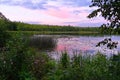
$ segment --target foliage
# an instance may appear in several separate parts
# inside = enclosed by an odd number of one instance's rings
[[[56,65],[55,69],[52,70],[54,71],[49,72],[45,78],[42,80],[118,80],[120,79],[119,70],[120,70],[119,67],[120,67],[119,60],[120,55],[114,55],[110,57],[112,58],[108,58],[104,55],[100,53],[97,54],[93,56],[86,55],[86,56],[79,55],[75,54],[71,59],[67,59],[71,57],[66,54],[63,54],[59,61],[60,61],[60,63],[58,62]],[[64,67],[67,63],[68,64],[67,67]],[[63,66],[63,67],[62,69],[61,66]],[[62,64],[65,63],[65,65]],[[66,60],[66,64],[65,62]]]
[[[7,30],[13,31],[17,30],[17,27],[16,22],[12,22],[8,20],[4,20],[0,19],[0,26]]]
[[[96,46],[96,47],[100,47],[102,45],[106,46],[108,49],[112,49],[117,48],[118,42],[114,42],[110,39],[112,38],[105,38],[104,40],[99,42]]]
[[[62,54],[60,58],[60,62],[58,62],[62,65],[59,66],[63,69],[65,69],[69,67],[70,61],[69,63],[70,59],[67,53],[68,52],[65,52],[63,53]]]
[[[104,28],[108,28],[104,30],[106,30],[111,28],[112,29],[116,29],[120,28],[120,8],[119,4],[120,6],[120,1],[118,0],[92,0],[92,5],[91,3],[90,7],[95,7],[99,8],[95,10],[90,14],[89,14],[88,18],[92,18],[97,16],[99,12],[103,18],[104,17],[108,22],[109,20],[109,23],[105,24],[104,24],[100,27]]]
[[[17,27],[16,22],[10,22],[10,21],[6,24],[8,24],[7,28],[9,29],[7,30],[13,31],[17,31]]]
[[[42,54],[40,53],[36,53],[33,57],[33,59],[31,71],[34,76],[36,79],[37,80],[42,80],[42,79],[50,70],[54,69],[54,63],[47,54],[43,53]]]
[[[27,70],[28,71],[29,68],[28,63],[29,65],[28,56],[29,53],[28,52],[27,46],[26,48],[24,41],[23,43],[23,39],[18,36],[20,35],[15,35],[10,39],[8,40],[6,44],[8,45],[5,46],[5,50],[1,51],[0,54],[0,72],[1,70],[0,74],[0,78],[1,77],[5,80],[10,80],[8,79],[16,80],[20,80],[24,77],[22,75],[22,77],[20,76],[22,72],[23,73],[22,71],[24,71],[25,74]]]
[[[50,25],[42,25],[30,24],[18,22],[16,22],[17,29],[21,31],[49,31],[56,32],[61,31],[59,32],[68,31],[95,31],[95,32],[99,30],[97,27],[93,27],[93,28],[88,27],[84,28],[85,27],[78,27],[68,26],[64,26]]]
[[[7,28],[6,23],[6,21],[2,20],[0,20],[0,49],[1,49],[5,46],[7,41],[10,37],[9,33],[6,32]]]
[[[50,70],[54,68],[54,65],[47,54],[42,53],[38,53],[34,50],[28,47],[28,43],[27,40],[25,40],[23,36],[25,35],[21,34],[12,34],[10,39],[8,41],[7,39],[6,45],[4,50],[0,51],[0,79],[3,80],[11,80],[9,79],[14,80],[41,80],[45,75]]]

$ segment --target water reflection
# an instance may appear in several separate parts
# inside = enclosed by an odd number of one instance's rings
[[[120,36],[67,36],[69,35],[65,36],[67,35],[36,35],[32,37],[31,38],[30,45],[34,46],[40,49],[48,50],[49,49],[53,49],[48,53],[56,53],[60,54],[62,52],[66,51],[70,54],[77,53],[81,53],[85,54],[83,53],[93,54],[97,53],[99,51],[105,54],[109,55],[115,53],[116,55],[119,50],[120,52]],[[118,43],[118,48],[113,50],[110,50],[103,46],[101,47],[96,47],[96,44],[100,41],[106,38],[107,37],[109,37],[107,38],[112,37],[110,38],[114,41],[117,41]]]
[[[29,45],[30,46],[36,48],[42,51],[52,51],[56,46],[56,41],[53,37],[49,36],[48,36],[43,35],[45,36],[41,35],[37,36],[39,35],[35,35],[31,37],[30,36]]]
[[[118,41],[116,42],[120,43],[120,36],[101,36],[103,37],[99,36],[95,36],[97,37],[91,36],[75,36],[73,37],[72,35],[70,39],[70,35],[68,39],[67,37],[65,38],[66,37],[62,38],[58,38],[57,46],[55,50],[59,52],[62,51],[67,50],[65,51],[71,52],[71,53],[75,51],[79,53],[79,52],[83,53],[87,53],[92,54],[97,53],[99,51],[106,54],[108,53],[112,54],[113,53],[117,53],[120,49],[120,44],[118,44],[118,48],[113,50],[110,50],[103,46],[99,47],[96,47],[96,44],[100,41],[107,37],[111,37],[113,41]]]

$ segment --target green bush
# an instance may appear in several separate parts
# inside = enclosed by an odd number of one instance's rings
[[[2,20],[0,20],[0,52],[2,48],[5,47],[7,41],[10,37],[9,33],[5,32],[7,31],[6,21]]]
[[[47,73],[48,72],[54,68],[54,62],[51,60],[50,59],[48,55],[44,53],[39,53],[33,49],[29,47],[28,46],[27,40],[26,40],[22,37],[25,35],[19,34],[13,34],[10,39],[6,42],[5,50],[1,51],[0,54],[0,79],[3,80],[11,80],[9,79],[14,80],[41,80]]]
[[[51,61],[49,57],[50,56],[48,56],[44,53],[36,53],[33,58],[32,66],[31,71],[34,76],[36,79],[37,80],[41,80],[44,78],[42,77],[46,77],[45,76],[48,72],[54,68],[54,62]]]
[[[11,79],[12,80],[19,80],[23,77],[20,77],[20,73],[23,71],[26,71],[24,72],[28,71],[29,68],[28,63],[29,65],[28,57],[28,53],[29,55],[27,47],[26,48],[25,43],[22,38],[17,35],[15,36],[14,34],[14,37],[8,40],[6,44],[7,44],[6,46],[6,50],[5,50],[1,52],[0,53],[0,69],[1,73],[0,71],[0,77],[1,75],[3,79],[7,80]]]

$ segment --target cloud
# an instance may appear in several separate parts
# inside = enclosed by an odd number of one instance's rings
[[[104,23],[89,23],[85,22],[87,23],[79,22],[65,22],[61,24],[66,25],[70,25],[74,26],[87,27],[98,27]]]
[[[16,6],[20,6],[31,9],[45,9],[50,8],[45,6],[50,6],[54,8],[62,6],[67,7],[75,7],[88,6],[90,2],[88,1],[90,0],[0,0],[0,4],[12,5]]]
[[[86,6],[88,4],[89,0],[0,0],[0,4],[14,6],[18,6],[34,10],[38,10],[46,12],[44,13],[55,17],[62,18],[66,18],[75,17],[75,15],[79,15],[81,13],[86,10],[86,11],[90,9],[83,6]]]
[[[70,18],[71,16],[71,12],[70,14],[69,9],[64,8],[63,10],[63,8],[57,9],[49,8],[49,9],[44,12],[44,13],[54,17],[65,19],[63,18]]]
[[[107,23],[107,22],[104,18],[100,17],[95,17],[97,18],[89,19],[85,18],[83,19],[79,18],[78,20],[69,21],[65,21],[61,24],[66,25],[70,25],[84,27],[84,26],[89,27],[96,27],[102,25],[103,23]]]
[[[92,8],[90,9],[88,6],[75,8],[76,7],[65,7],[63,6],[58,8],[57,7],[53,8],[49,7],[48,9],[43,11],[45,15],[46,14],[47,14],[53,17],[61,18],[62,19],[69,20],[70,18],[70,20],[72,19],[75,20],[73,19],[77,20],[78,18],[82,19],[86,19],[91,10],[93,10],[96,8]]]
[[[89,13],[96,9],[96,7],[92,8],[89,7],[90,0],[0,0],[0,11],[4,13],[3,14],[11,20],[14,21],[21,21],[31,23],[35,23],[57,25],[67,25],[84,26],[88,26],[92,25],[92,26],[96,25],[96,26],[101,24],[104,23],[105,23],[105,21],[104,19],[100,17],[101,18],[88,19],[87,17]]]
[[[62,0],[63,4],[66,5],[76,7],[87,6],[91,3],[89,1],[83,0],[66,0],[68,1]]]
[[[42,21],[46,21],[46,19],[50,18],[52,18],[42,13],[41,11],[37,10],[33,10],[18,6],[14,7],[15,6],[1,5],[3,7],[0,7],[0,11],[8,18],[13,21],[17,21],[28,22],[36,22],[40,21],[40,23],[42,19]]]
[[[77,17],[74,15],[79,15],[81,13],[86,10],[86,11],[90,9],[85,7],[83,7],[87,5],[88,7],[89,0],[66,0],[67,1],[63,0],[0,0],[0,4],[14,6],[18,6],[34,10],[38,10],[46,12],[44,13],[47,14],[51,16],[60,18],[64,18]]]
[[[19,6],[31,9],[47,9],[43,6],[48,3],[44,0],[0,0],[0,4],[10,5],[15,6]]]

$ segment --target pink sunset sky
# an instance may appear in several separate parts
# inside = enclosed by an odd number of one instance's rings
[[[74,26],[89,27],[94,27],[99,26],[104,23],[107,22],[100,16],[95,17],[97,18],[89,19],[87,18],[88,14],[90,14],[93,10],[97,9],[95,7],[91,8],[88,6],[91,4],[91,0],[0,0],[0,12],[2,12],[6,17],[12,21],[19,21],[34,24],[41,24],[58,25],[70,25]]]

